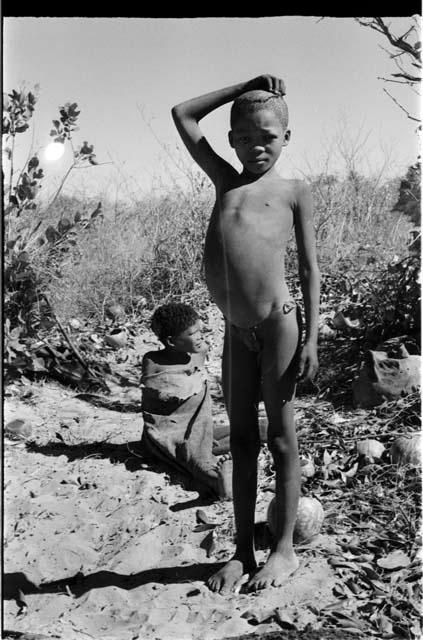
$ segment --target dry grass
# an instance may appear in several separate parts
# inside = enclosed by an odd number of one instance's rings
[[[214,199],[212,186],[199,171],[191,171],[188,190],[176,186],[158,196],[152,194],[130,205],[112,206],[103,203],[104,217],[92,230],[79,233],[75,247],[65,254],[59,265],[48,262],[39,251],[36,268],[59,315],[65,319],[74,316],[102,320],[105,306],[113,301],[122,304],[130,316],[136,317],[142,308],[150,309],[170,299],[183,299],[201,306],[207,303],[208,297],[202,274],[202,259],[205,234]],[[408,233],[411,226],[406,217],[390,211],[398,196],[398,181],[381,183],[380,177],[363,178],[353,173],[342,178],[321,175],[309,177],[314,197],[317,241],[321,271],[335,280],[357,280],[357,276],[378,275],[396,256],[403,257],[407,254]],[[55,202],[55,210],[48,212],[49,223],[64,216],[71,218],[77,210],[89,211],[92,204],[83,203],[75,199],[64,198]],[[288,245],[287,274],[297,274],[296,245],[293,237]]]
[[[171,298],[183,297],[194,302],[207,296],[201,276],[203,245],[208,216],[212,205],[210,189],[194,195],[178,191],[158,197],[151,197],[110,215],[105,214],[104,220],[98,223],[92,229],[78,233],[76,245],[65,255],[58,270],[52,268],[51,264],[42,261],[40,255],[38,267],[51,299],[60,316],[64,318],[75,316],[102,320],[105,306],[113,302],[122,304],[129,315],[136,316],[144,306],[151,308]]]

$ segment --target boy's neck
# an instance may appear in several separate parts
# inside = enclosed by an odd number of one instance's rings
[[[167,361],[172,364],[186,364],[190,361],[191,357],[190,353],[178,351],[170,347],[165,347],[163,356],[164,355]]]
[[[255,174],[250,172],[244,168],[240,176],[243,180],[245,184],[253,183],[262,179],[266,179],[267,177],[271,178],[272,176],[277,175],[277,171],[273,165],[267,172],[260,174]]]

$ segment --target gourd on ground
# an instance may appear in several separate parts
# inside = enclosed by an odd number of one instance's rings
[[[301,496],[299,501],[296,520],[294,530],[294,539],[299,542],[311,539],[320,532],[324,517],[324,512],[321,502],[315,498],[306,496]],[[267,514],[267,522],[272,535],[275,535],[276,529],[276,498],[274,497],[269,504]]]
[[[391,446],[390,453],[393,464],[418,466],[421,465],[422,459],[422,443],[420,434],[416,434],[411,436],[401,436],[396,439]]]
[[[358,442],[356,447],[358,455],[371,462],[381,457],[385,450],[384,445],[378,441],[374,439],[366,439]]]

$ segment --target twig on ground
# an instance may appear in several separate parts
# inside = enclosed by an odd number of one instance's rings
[[[91,368],[82,356],[76,347],[61,323],[58,318],[47,296],[44,293],[43,296],[46,301],[48,305],[53,318],[55,321],[60,331],[66,340],[78,361],[87,371],[101,386],[104,390],[110,392],[109,388],[105,381],[98,377],[97,375]]]

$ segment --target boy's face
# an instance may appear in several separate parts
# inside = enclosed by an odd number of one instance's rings
[[[234,149],[245,170],[256,175],[264,174],[271,169],[279,157],[283,146],[287,146],[290,136],[290,130],[284,130],[278,117],[270,109],[261,109],[253,113],[248,114],[238,119],[234,125],[233,130],[229,132],[229,142]]]
[[[199,318],[195,323],[176,336],[170,336],[167,341],[170,347],[180,352],[191,353],[197,353],[205,349],[205,343],[202,335],[203,323]]]

